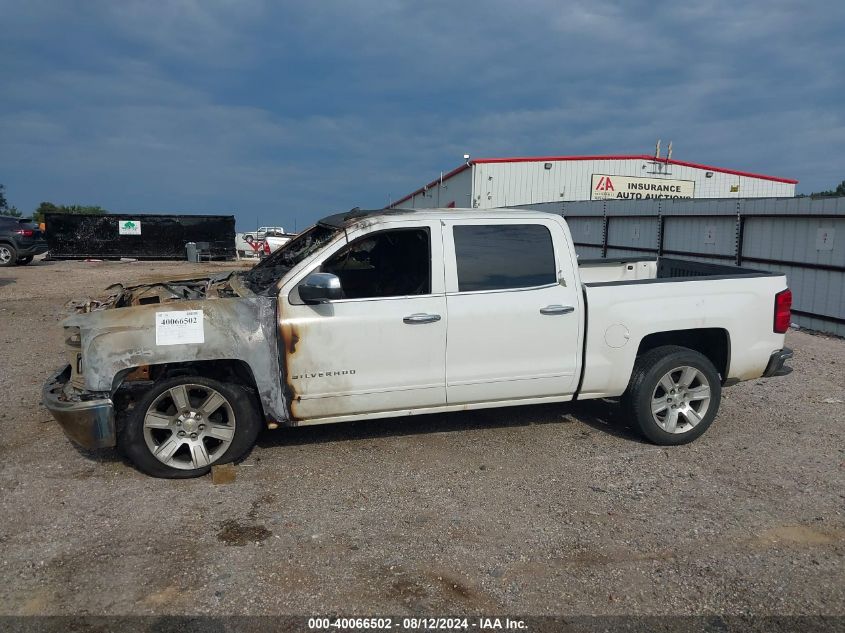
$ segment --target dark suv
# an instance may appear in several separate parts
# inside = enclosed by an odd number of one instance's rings
[[[47,251],[47,244],[39,227],[29,219],[5,216],[0,216],[0,267],[4,266],[23,265],[30,263],[34,257]]]

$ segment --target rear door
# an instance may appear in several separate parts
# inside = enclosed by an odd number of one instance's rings
[[[449,320],[446,365],[447,397],[449,404],[531,398],[556,397],[572,394],[576,388],[583,317],[581,296],[577,286],[565,235],[560,225],[553,220],[478,219],[446,221],[444,229],[444,247],[446,254],[446,283]]]

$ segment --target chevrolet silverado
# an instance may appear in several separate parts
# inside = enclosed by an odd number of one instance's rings
[[[262,429],[469,409],[616,397],[634,425],[650,441],[664,445],[684,444],[702,435],[716,417],[723,385],[789,372],[784,337],[790,322],[791,294],[783,274],[673,258],[578,261],[567,225],[561,216],[531,211],[442,209],[354,211],[324,218],[252,269],[209,277],[111,286],[101,298],[72,302],[73,315],[64,321],[68,364],[45,383],[42,400],[72,440],[87,448],[119,446],[141,471],[160,478],[204,475],[213,465],[242,459]]]

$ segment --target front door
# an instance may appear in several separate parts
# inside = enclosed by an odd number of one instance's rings
[[[349,243],[338,247],[309,272],[325,272],[338,275],[345,298],[318,305],[305,305],[294,290],[280,297],[280,319],[286,342],[284,365],[287,375],[282,377],[291,392],[291,413],[296,419],[307,420],[445,405],[445,363],[447,316],[443,276],[441,227],[439,222],[406,221],[379,224],[378,230],[363,229],[349,233]]]
[[[447,395],[449,404],[567,396],[575,392],[577,384],[581,335],[582,304],[563,230],[552,220],[532,221],[475,218],[448,222],[444,228],[444,242],[449,256],[446,267],[447,301],[449,316],[447,355]]]

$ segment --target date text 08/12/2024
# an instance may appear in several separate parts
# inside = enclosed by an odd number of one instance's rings
[[[317,617],[308,619],[308,630],[387,630],[391,629],[414,630],[527,630],[527,625],[524,620],[507,618],[489,617],[468,618],[464,617],[405,617],[400,620],[387,617],[321,618]]]

